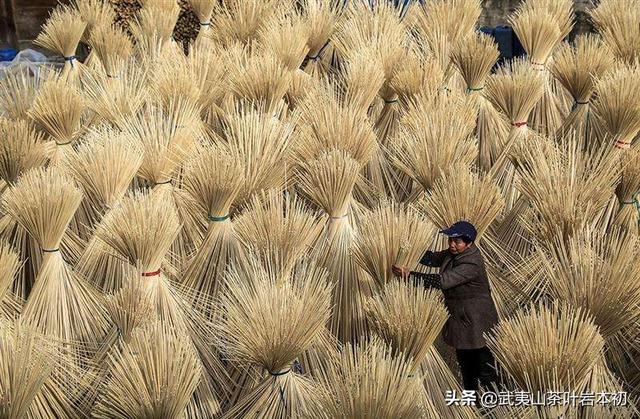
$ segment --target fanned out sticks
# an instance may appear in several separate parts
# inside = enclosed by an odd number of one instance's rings
[[[124,195],[142,162],[142,154],[138,145],[127,134],[119,132],[107,126],[101,126],[91,131],[76,151],[70,154],[65,164],[66,171],[75,179],[84,191],[84,199],[77,214],[82,214],[82,218],[78,223],[83,229],[81,237],[87,244],[75,268],[104,292],[113,293],[122,286],[123,276],[133,274],[125,272],[127,264],[102,242],[93,233],[105,214],[117,205]]]
[[[526,227],[536,237],[541,240],[563,237],[567,242],[580,231],[590,226],[596,228],[600,214],[607,210],[607,206],[613,195],[620,178],[620,159],[614,148],[605,143],[586,149],[584,138],[573,133],[568,135],[551,139],[541,137],[519,149],[515,154],[516,167],[521,177],[517,187],[528,199],[539,218],[526,220]],[[604,229],[606,225],[600,227]]]
[[[11,291],[13,285],[23,264],[20,260],[18,255],[11,247],[8,243],[3,240],[0,243],[0,323],[5,321],[10,322],[16,319],[20,313],[22,301]]]
[[[385,81],[383,67],[376,57],[377,53],[371,46],[363,46],[357,52],[350,54],[350,57],[342,62],[340,70],[336,70],[337,78],[335,76],[336,88],[340,90],[340,95],[345,106],[348,106],[363,114],[370,114],[371,110],[374,105],[374,101]],[[379,131],[378,136],[380,141],[384,143],[384,138]]]
[[[362,277],[363,273],[357,265],[350,252],[355,239],[354,233],[348,219],[352,198],[352,192],[362,166],[344,151],[332,150],[322,154],[316,159],[301,165],[298,177],[298,182],[303,193],[326,212],[329,218],[326,235],[317,248],[319,263],[328,270],[331,283],[334,284],[332,302],[333,310],[330,322],[330,329],[341,342],[351,342],[365,336],[364,299],[371,294],[370,284],[364,281]]]
[[[81,400],[81,406],[85,412],[92,412],[96,402],[105,393],[105,384],[108,380],[111,364],[111,358],[116,357],[121,353],[123,345],[130,342],[135,331],[152,323],[154,310],[152,303],[145,295],[145,284],[138,279],[139,273],[134,269],[126,278],[119,290],[105,296],[105,307],[113,323],[112,329],[101,344],[92,360],[96,372],[93,376],[94,381],[87,387],[87,391]]]
[[[4,116],[13,120],[22,119],[28,119],[28,112],[32,105],[42,81],[49,78],[48,72],[53,70],[48,70],[47,67],[42,66],[32,75],[32,70],[28,68],[24,68],[19,70],[5,71],[1,71],[2,79],[0,82],[0,108]]]
[[[444,76],[444,88],[452,91],[455,86],[448,86],[456,81],[451,79],[455,74],[451,59],[451,54],[455,46],[465,38],[472,35],[476,23],[480,17],[482,9],[480,1],[476,0],[435,0],[422,3],[420,7],[414,8],[415,12],[407,17],[412,19],[420,37],[425,43],[430,54],[437,58]]]
[[[528,8],[530,9],[541,10],[551,14],[553,20],[558,24],[560,31],[560,36],[556,46],[563,40],[568,38],[574,27],[575,21],[574,2],[570,0],[529,0],[520,8],[524,10]],[[567,91],[562,88],[554,78],[547,79],[551,87],[550,92],[554,94],[561,110],[563,119],[568,114],[571,106],[571,98]],[[548,64],[552,64],[553,60],[553,54],[549,59]],[[548,66],[544,69],[548,69]]]
[[[640,57],[640,26],[637,24],[640,19],[640,1],[636,0],[618,1],[620,0],[604,0],[598,3],[597,7],[591,10],[591,17],[598,31],[601,35],[605,43],[611,48],[618,59],[629,64],[635,63]]]
[[[134,20],[130,25],[130,31],[133,36],[136,47],[134,51],[142,66],[149,69],[159,57],[161,52],[167,48],[172,48],[179,49],[178,45],[172,39],[173,31],[179,16],[180,8],[177,2],[171,1],[147,1],[138,12]]]
[[[144,294],[139,298],[147,298],[153,308],[153,317],[182,335],[189,336],[191,344],[186,347],[198,354],[206,373],[192,401],[198,403],[199,395],[225,394],[225,387],[216,387],[216,383],[226,383],[227,377],[214,348],[210,346],[211,325],[209,318],[190,304],[197,297],[187,295],[171,282],[165,273],[167,266],[165,259],[171,245],[180,231],[180,226],[177,211],[171,205],[167,205],[163,196],[154,193],[136,192],[120,201],[120,204],[105,215],[102,222],[96,229],[96,236],[129,262],[139,272],[138,281],[142,281]],[[200,295],[197,299],[205,306],[206,295]],[[204,405],[214,407],[217,403],[205,403],[201,400]]]
[[[81,136],[83,130],[82,121],[85,110],[85,102],[76,89],[61,78],[47,80],[40,88],[32,106],[28,113],[29,117],[56,143],[56,152],[51,158],[52,162],[56,163],[64,159],[65,154],[71,149],[71,144]]]
[[[27,122],[23,120],[11,121],[0,118],[0,136],[4,139],[0,144],[0,177],[7,186],[13,186],[22,174],[33,168],[44,167],[53,151],[53,142],[44,142],[44,135],[38,132]],[[11,289],[16,296],[22,299],[26,299],[31,289],[41,262],[40,251],[37,245],[25,229],[7,215],[3,214],[0,220],[0,229],[2,237],[12,244],[19,253],[21,259],[25,261],[23,268],[13,284]]]
[[[490,172],[498,176],[504,169],[507,163],[510,150],[514,143],[525,141],[530,134],[527,125],[527,121],[533,109],[544,94],[544,79],[538,71],[534,70],[530,63],[522,59],[515,59],[498,68],[496,72],[488,77],[486,81],[486,97],[495,107],[507,117],[511,124],[511,128],[508,139],[500,154],[494,163]]]
[[[295,110],[301,102],[308,99],[313,93],[315,86],[313,77],[299,69],[293,72],[291,82],[285,98],[287,104],[290,111]]]
[[[235,229],[243,246],[256,258],[263,263],[263,267],[274,269],[270,274],[274,276],[288,276],[296,263],[311,251],[311,247],[316,244],[322,230],[322,225],[316,213],[311,211],[307,204],[297,196],[286,193],[279,189],[269,189],[253,196],[243,213],[234,220]]]
[[[227,145],[231,153],[240,161],[244,171],[244,183],[242,188],[238,193],[236,206],[240,206],[248,200],[253,194],[267,189],[284,187],[286,182],[288,160],[291,153],[291,145],[297,121],[297,116],[279,119],[270,112],[268,107],[242,102],[230,110],[222,124],[221,138]],[[284,107],[280,105],[274,111],[276,115],[281,115]]]
[[[309,28],[306,26],[302,16],[295,12],[291,12],[287,14],[277,14],[272,17],[270,22],[263,26],[259,32],[259,47],[269,51],[280,60],[289,71],[294,71],[299,70],[309,50],[308,44],[309,32]]]
[[[169,1],[145,1],[142,8],[139,10],[134,22],[131,25],[131,31],[137,42],[144,42],[145,38],[152,38],[150,35],[155,33],[163,41],[169,41],[172,37],[174,28],[179,16],[180,8],[177,2]]]
[[[390,51],[380,51],[390,45],[382,46],[374,39],[367,40],[363,38],[361,46],[344,58],[339,75],[340,85],[344,92],[343,100],[345,105],[364,116],[369,115],[366,122],[362,123],[361,127],[367,127],[369,120],[377,121],[373,127],[378,143],[383,145],[396,127],[398,116],[397,96],[393,92],[389,92],[388,81],[384,66],[385,61],[379,57]],[[386,196],[396,196],[402,187],[402,180],[394,171],[380,147],[375,147],[368,161],[364,170],[366,180],[372,185],[377,195]],[[392,99],[386,100],[381,110],[374,102],[382,90],[384,95],[393,95]],[[369,191],[363,190],[363,185],[357,185],[356,194],[359,198],[370,195]],[[410,179],[404,179],[404,183],[410,182]]]
[[[477,101],[478,114],[475,134],[478,139],[478,167],[483,172],[488,171],[497,158],[507,139],[509,132],[509,124],[504,117],[483,95],[485,81],[491,70],[499,58],[499,52],[496,44],[492,37],[482,33],[478,33],[466,38],[457,44],[452,53],[452,61],[460,73],[466,84],[468,94]]]
[[[99,30],[98,27],[108,27],[114,25],[116,21],[116,12],[108,0],[72,0],[71,4],[79,13],[86,26],[81,41],[91,46],[91,50],[83,63],[83,68],[100,69],[102,66],[101,62],[96,55],[96,52],[90,40],[95,32]]]
[[[202,43],[204,39],[207,39],[207,33],[211,31],[211,20],[213,11],[217,3],[215,0],[188,0],[188,3],[198,19],[199,29],[195,44]]]
[[[555,21],[552,14],[542,8],[537,7],[531,2],[525,2],[523,6],[512,15],[509,20],[522,43],[532,65],[542,71],[557,44],[562,41],[560,26],[560,22]]]
[[[185,416],[191,397],[199,384],[203,373],[201,364],[189,340],[181,330],[160,322],[156,322],[148,326],[140,328],[133,332],[130,341],[124,344],[121,353],[110,357],[111,373],[106,384],[106,390],[101,397],[92,413],[92,417],[101,418],[157,417],[174,418]],[[206,409],[214,415],[219,412]]]
[[[616,189],[616,194],[619,201],[619,208],[613,221],[613,223],[637,235],[640,234],[640,150],[637,146],[626,152],[622,159],[622,175],[621,180]]]
[[[436,181],[454,167],[458,170],[471,165],[477,158],[476,141],[471,137],[476,121],[476,111],[472,99],[461,94],[452,93],[452,97],[444,95],[434,98],[424,95],[418,96],[409,106],[404,117],[397,137],[388,144],[391,163],[420,185],[426,191],[430,190]]]
[[[578,391],[584,387],[590,372],[602,355],[604,341],[590,315],[583,308],[574,308],[566,304],[555,303],[549,307],[532,305],[526,310],[519,311],[513,317],[498,324],[487,337],[487,344],[498,362],[500,369],[505,372],[506,385],[532,393],[552,391]],[[558,417],[568,406],[557,407],[542,407],[537,414],[543,417]],[[555,415],[545,415],[545,409],[550,409]]]
[[[143,153],[143,161],[138,172],[138,176],[150,183],[154,193],[173,203],[184,221],[181,233],[173,248],[175,262],[182,263],[184,259],[200,241],[206,224],[204,220],[194,214],[199,214],[196,205],[183,190],[176,187],[171,183],[179,167],[196,145],[200,131],[199,113],[195,105],[185,100],[172,100],[165,106],[146,104],[134,119],[122,121],[122,130],[141,145]]]
[[[597,36],[590,34],[577,36],[572,44],[568,43],[563,44],[556,52],[549,69],[555,78],[572,96],[574,103],[570,113],[564,120],[558,130],[559,134],[566,133],[574,129],[581,134],[588,135],[590,128],[589,124],[590,118],[590,103],[595,87],[595,81],[603,76],[605,72],[614,66],[614,57],[611,51]]]
[[[481,241],[482,235],[504,208],[504,200],[498,187],[490,176],[479,176],[469,170],[458,169],[458,171],[449,173],[441,177],[434,185],[424,200],[420,202],[421,208],[438,228],[443,229],[460,220],[468,220],[476,227],[478,234],[477,241]]]
[[[77,72],[78,64],[75,56],[77,47],[85,31],[86,25],[78,11],[68,6],[60,6],[54,9],[43,26],[42,30],[38,36],[34,41],[35,44],[48,49],[64,57],[65,63],[61,78],[73,77]]]
[[[218,308],[222,316],[216,327],[221,340],[220,344],[226,357],[239,367],[257,367],[263,369],[258,384],[241,398],[224,416],[230,418],[254,416],[258,414],[270,417],[321,417],[317,385],[307,377],[296,372],[296,358],[309,348],[323,330],[330,317],[330,304],[331,286],[327,280],[327,272],[318,266],[305,262],[300,264],[291,272],[275,276],[271,267],[264,267],[263,262],[249,256],[244,268],[232,268],[225,276],[225,289],[220,296]]]
[[[404,60],[404,65],[396,70],[393,78],[389,83],[391,88],[397,93],[399,102],[403,110],[421,94],[428,96],[436,96],[439,90],[444,83],[444,74],[437,60],[428,53],[421,50],[418,39],[413,39],[406,48]]]
[[[605,350],[607,357],[619,371],[623,371],[629,348],[637,347],[637,340],[640,335],[640,291],[636,285],[640,278],[640,266],[636,263],[640,250],[638,237],[628,234],[623,230],[612,228],[606,231],[588,229],[579,231],[568,243],[560,236],[543,244],[543,269],[548,282],[547,289],[552,298],[583,308],[593,317],[593,321],[605,341]]]
[[[605,141],[613,144],[615,148],[622,150],[629,149],[633,140],[640,130],[640,63],[632,66],[619,66],[613,70],[606,73],[596,81],[595,98],[592,102],[591,108],[593,112],[595,130],[599,141]]]
[[[180,70],[189,73],[195,82],[199,92],[197,103],[203,112],[212,107],[216,107],[222,102],[225,92],[227,77],[227,64],[224,51],[220,51],[217,46],[210,42],[201,42],[190,45],[189,52],[186,58],[187,62],[187,67]]]
[[[347,102],[346,98],[341,95],[337,86],[328,83],[319,90],[317,94],[300,104],[298,108],[301,115],[297,131],[298,142],[294,146],[294,154],[297,162],[307,162],[316,158],[325,151],[331,149],[337,149],[345,151],[349,156],[364,165],[370,158],[376,147],[376,137],[371,123],[364,112],[352,103]]]
[[[607,361],[603,355],[594,366],[591,371],[585,387],[585,392],[592,392],[596,393],[600,392],[621,393],[625,391],[625,387],[622,380],[618,377],[630,372],[628,368],[619,375],[618,371],[614,372],[607,365]],[[611,405],[574,407],[576,412],[584,417],[590,417],[594,418],[605,417],[609,417],[632,418],[640,413],[633,403],[627,403],[619,406]],[[631,368],[634,362],[632,361],[626,365]]]
[[[191,72],[184,52],[176,48],[174,49],[165,49],[160,54],[159,60],[152,67],[152,74],[150,77],[150,85],[153,99],[157,100],[162,106],[167,107],[173,101],[185,102],[195,107],[201,94],[195,78]],[[200,109],[196,110],[200,113]]]
[[[298,176],[298,183],[303,195],[322,208],[329,217],[327,238],[331,239],[336,232],[340,230],[343,225],[348,225],[348,211],[351,205],[353,188],[359,175],[358,171],[361,166],[359,162],[350,156],[347,152],[337,149],[333,149],[323,152],[315,159],[301,164]]]
[[[50,155],[53,149],[51,142],[46,142],[43,134],[39,132],[25,120],[11,120],[0,118],[0,136],[3,140],[0,144],[0,178],[8,185],[13,185],[22,174],[32,168],[44,166],[47,162]]]
[[[507,141],[487,174],[495,179],[501,189],[507,205],[508,212],[503,219],[507,219],[520,216],[517,208],[527,204],[524,200],[519,198],[515,179],[516,173],[514,165],[510,163],[511,149],[521,143],[528,141],[535,133],[527,128],[527,120],[533,108],[543,95],[544,91],[544,81],[539,72],[534,70],[529,62],[521,59],[517,59],[504,64],[493,74],[488,77],[485,83],[485,96],[507,119],[512,124]],[[517,248],[531,246],[523,236],[521,228],[507,228],[500,236],[500,242],[515,243]],[[489,239],[494,238],[489,234]]]
[[[429,417],[461,418],[472,417],[471,412],[463,407],[453,410],[437,396],[448,389],[460,389],[456,379],[442,359],[433,345],[449,315],[444,305],[441,293],[435,290],[427,290],[423,286],[391,279],[378,294],[368,300],[365,307],[368,321],[372,333],[390,346],[393,356],[403,358],[410,366],[405,379],[409,380],[419,376],[423,390],[423,397]]]
[[[259,32],[263,25],[270,21],[270,17],[277,13],[279,7],[284,9],[292,4],[290,0],[264,0],[259,2],[235,0],[217,4],[213,12],[212,25],[212,30],[207,33],[215,42],[223,46],[229,46],[237,43],[248,45],[254,40],[258,38]]]
[[[92,52],[98,60],[104,73],[108,78],[118,80],[121,76],[122,71],[133,52],[133,45],[131,40],[127,34],[121,29],[116,27],[111,24],[102,24],[95,27],[91,32],[88,42],[92,49]]]
[[[99,71],[86,72],[81,79],[82,95],[86,98],[85,102],[87,107],[96,114],[97,119],[101,119],[117,127],[126,127],[130,120],[135,119],[138,112],[148,98],[149,93],[147,89],[147,76],[145,70],[141,68],[133,61],[129,61],[119,73],[119,79],[114,79]]]
[[[230,65],[228,78],[229,89],[233,94],[236,101],[243,101],[254,103],[258,108],[263,107],[268,113],[275,113],[282,103],[284,96],[287,92],[292,82],[293,74],[273,52],[267,51],[262,51],[251,54],[245,49],[240,60]]]
[[[335,419],[346,417],[391,417],[401,419],[407,419],[421,417],[437,417],[437,412],[432,411],[424,405],[420,377],[411,376],[412,364],[402,356],[394,356],[394,350],[377,339],[370,342],[364,342],[356,346],[346,345],[336,363],[327,365],[328,372],[327,377],[322,383],[325,388],[321,399],[325,417]]]
[[[568,37],[574,26],[574,3],[569,0],[526,0],[521,9],[525,10],[528,9],[542,10],[550,14],[559,27],[561,40]]]
[[[125,343],[130,342],[134,332],[139,329],[146,327],[153,323],[153,313],[155,308],[149,298],[144,298],[146,284],[138,279],[139,271],[134,275],[129,276],[117,292],[110,294],[105,297],[105,306],[109,314],[113,321],[115,333],[110,336],[106,341],[106,345],[107,351],[118,350],[120,349],[114,340],[120,340]]]
[[[86,22],[86,27],[82,39],[83,41],[87,41],[98,27],[104,25],[111,25],[115,23],[116,18],[116,14],[113,8],[109,2],[105,0],[73,0],[72,3],[73,7],[78,11],[83,21]]]
[[[37,242],[44,253],[41,267],[38,273],[32,290],[22,312],[21,321],[42,333],[65,342],[83,342],[91,345],[100,341],[105,335],[109,324],[99,293],[67,265],[60,252],[60,245],[64,234],[72,218],[82,199],[82,193],[69,178],[63,176],[52,169],[47,170],[36,168],[26,173],[9,189],[3,193],[3,209],[22,226]]]
[[[358,217],[357,224],[357,238],[353,250],[353,256],[362,269],[366,271],[376,283],[378,289],[383,289],[388,282],[394,280],[391,268],[394,264],[402,266],[415,266],[420,259],[424,251],[430,244],[436,233],[435,227],[414,208],[389,201],[382,203],[371,211],[367,211]]]
[[[541,99],[534,107],[529,117],[530,127],[540,133],[547,135],[554,133],[559,127],[564,116],[561,104],[552,89],[550,77],[546,68],[550,56],[553,50],[562,40],[559,22],[555,20],[553,15],[545,10],[530,3],[525,3],[509,20],[522,44],[534,69],[540,72],[544,82],[544,93]]]
[[[52,340],[50,336],[43,335],[17,322],[13,323],[0,322],[0,386],[3,390],[3,395],[0,404],[0,409],[6,417],[16,418],[23,417],[45,417],[68,418],[77,417],[77,410],[69,397],[74,389],[57,374],[58,369],[64,368],[77,373],[82,372],[73,368],[71,359],[57,340]]]
[[[183,284],[190,289],[211,297],[217,296],[221,285],[220,280],[222,274],[227,267],[239,262],[241,250],[230,217],[231,207],[245,183],[245,172],[242,159],[224,146],[211,144],[197,147],[194,153],[185,163],[183,185],[184,189],[198,205],[198,216],[206,221],[208,225],[204,239],[193,256],[186,263],[187,268],[182,277]]]
[[[309,74],[314,75],[321,72],[322,55],[334,33],[341,14],[341,6],[338,2],[319,0],[301,0],[303,21],[308,29],[308,42],[307,40],[308,52],[307,59],[303,66],[304,71]]]
[[[393,109],[398,97],[396,92],[391,88],[390,83],[398,68],[402,66],[405,46],[408,39],[408,32],[399,10],[390,2],[355,2],[348,5],[342,18],[338,23],[334,40],[335,48],[341,60],[350,61],[363,50],[369,49],[373,52],[369,63],[376,63],[382,67],[384,77],[382,85],[376,91],[384,101],[384,105],[378,116],[375,124],[379,133],[379,139],[383,144],[386,139],[386,134],[397,114]],[[366,92],[370,87],[362,85],[368,89],[358,89]],[[378,87],[373,82],[373,88]]]
[[[140,147],[131,137],[106,125],[102,125],[92,129],[74,151],[68,155],[63,167],[73,177],[84,192],[84,199],[81,207],[84,217],[80,222],[88,229],[81,237],[85,240],[89,240],[93,230],[101,220],[102,216],[122,198],[141,164],[143,159]]]
[[[414,372],[422,362],[438,336],[449,315],[444,305],[441,293],[398,280],[391,280],[382,287],[380,293],[369,300],[366,305],[367,319],[370,324],[371,330],[392,348],[394,356],[404,357],[411,366],[410,374]]]

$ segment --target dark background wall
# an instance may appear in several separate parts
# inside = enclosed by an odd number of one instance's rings
[[[42,24],[46,19],[51,10],[59,2],[56,0],[0,0],[0,4],[2,13],[2,23],[0,27],[1,42],[6,46],[21,47],[36,37]]]

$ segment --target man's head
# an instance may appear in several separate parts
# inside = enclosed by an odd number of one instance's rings
[[[448,245],[449,243],[449,251],[453,254],[461,253],[470,247],[476,239],[477,232],[474,226],[470,223],[466,221],[460,221],[455,223],[447,229],[441,231],[442,234],[449,236]]]

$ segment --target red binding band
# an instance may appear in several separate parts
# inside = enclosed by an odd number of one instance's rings
[[[527,121],[523,121],[519,122],[513,122],[512,125],[516,127],[520,127],[525,126],[527,125]]]
[[[150,277],[160,275],[161,271],[161,269],[156,270],[158,271],[148,272],[143,272],[142,275],[144,277]]]
[[[625,142],[618,140],[615,143],[615,147],[619,149],[629,149],[630,147],[630,143]]]

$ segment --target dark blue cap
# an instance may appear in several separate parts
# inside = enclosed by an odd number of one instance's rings
[[[450,237],[450,238],[465,237],[471,241],[475,241],[477,234],[476,228],[470,223],[466,221],[458,221],[445,230],[441,230],[440,233],[444,234]]]

